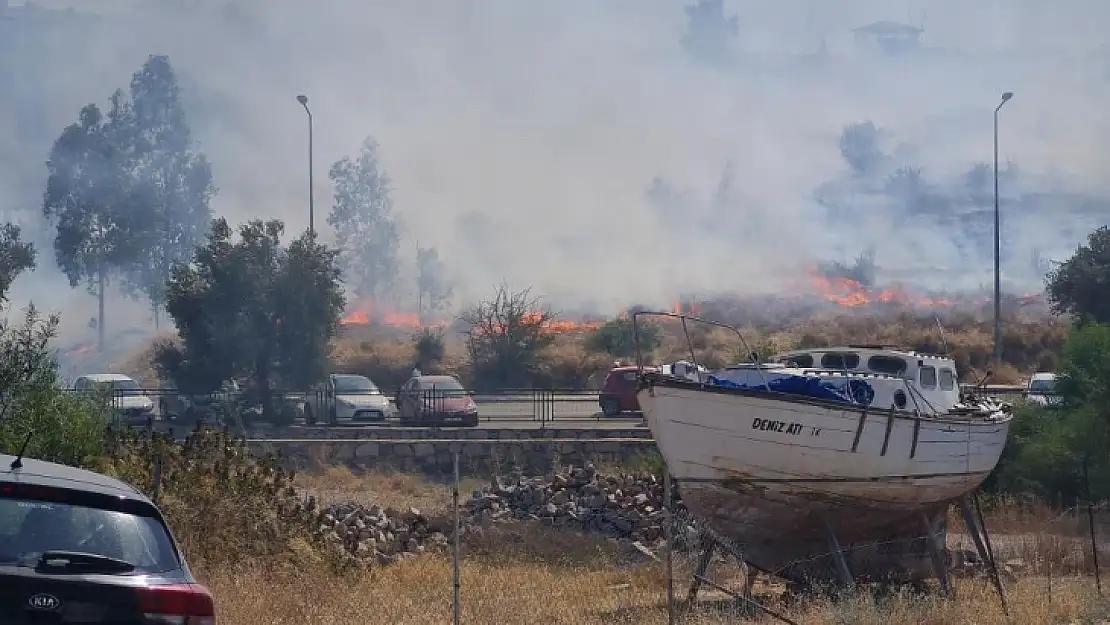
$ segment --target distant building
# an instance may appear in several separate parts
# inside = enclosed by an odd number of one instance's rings
[[[898,54],[919,48],[921,44],[920,38],[924,32],[922,28],[890,21],[879,21],[853,30],[857,45],[875,46],[884,52],[891,54]]]

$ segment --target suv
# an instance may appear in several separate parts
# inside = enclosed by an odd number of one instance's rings
[[[638,366],[622,366],[611,369],[604,382],[599,397],[599,404],[604,417],[614,417],[626,412],[639,412],[640,408],[636,395],[637,390]],[[644,371],[659,371],[654,367],[645,367]]]
[[[163,419],[169,421],[182,421],[188,423],[204,420],[208,417],[213,409],[217,409],[222,403],[236,399],[240,394],[241,390],[235,379],[224,381],[219,391],[210,393],[190,394],[182,394],[173,381],[167,382],[162,389],[162,395],[159,401],[159,411]]]
[[[146,497],[118,479],[62,465],[0,454],[0,610],[4,623],[111,623],[115,624],[172,623],[187,625],[216,625],[214,601],[209,591],[194,579],[159,509]]]
[[[1054,407],[1060,404],[1061,399],[1055,390],[1056,377],[1055,373],[1041,372],[1033,374],[1023,395],[1027,402],[1047,407]]]
[[[154,415],[154,404],[137,382],[128,376],[116,373],[84,374],[75,380],[74,391],[81,393],[91,393],[103,390],[110,392],[112,396],[111,405],[113,414],[127,424],[147,423]]]

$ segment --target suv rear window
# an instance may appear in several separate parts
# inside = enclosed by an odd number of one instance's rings
[[[158,519],[117,511],[69,504],[60,502],[15,498],[0,498],[0,564],[11,563],[35,566],[43,551],[61,550],[82,552],[124,560],[135,566],[135,574],[160,573],[180,568],[181,564],[165,527]]]

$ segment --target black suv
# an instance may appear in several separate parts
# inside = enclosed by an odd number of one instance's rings
[[[119,480],[95,473],[62,465],[0,454],[0,621],[8,625],[71,623],[134,625],[216,625],[213,598],[207,589],[195,581],[160,511],[147,497]]]

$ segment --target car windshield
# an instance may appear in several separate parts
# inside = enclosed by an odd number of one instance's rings
[[[1037,379],[1030,382],[1029,393],[1045,395],[1054,393],[1055,380],[1051,379]]]
[[[118,380],[113,380],[101,384],[108,389],[115,395],[139,395],[142,391],[141,387],[133,380],[129,379],[122,379]]]
[[[44,551],[74,551],[122,560],[134,565],[136,574],[160,573],[180,568],[181,564],[165,527],[157,519],[116,511],[57,502],[15,498],[0,498],[0,564],[19,564],[34,567]]]
[[[461,396],[466,394],[465,389],[455,380],[448,378],[443,379],[438,379],[434,381],[423,380],[421,384],[421,390],[430,391],[439,396]]]
[[[361,376],[335,376],[334,381],[336,393],[345,393],[380,394],[380,391],[372,381],[365,377]]]

